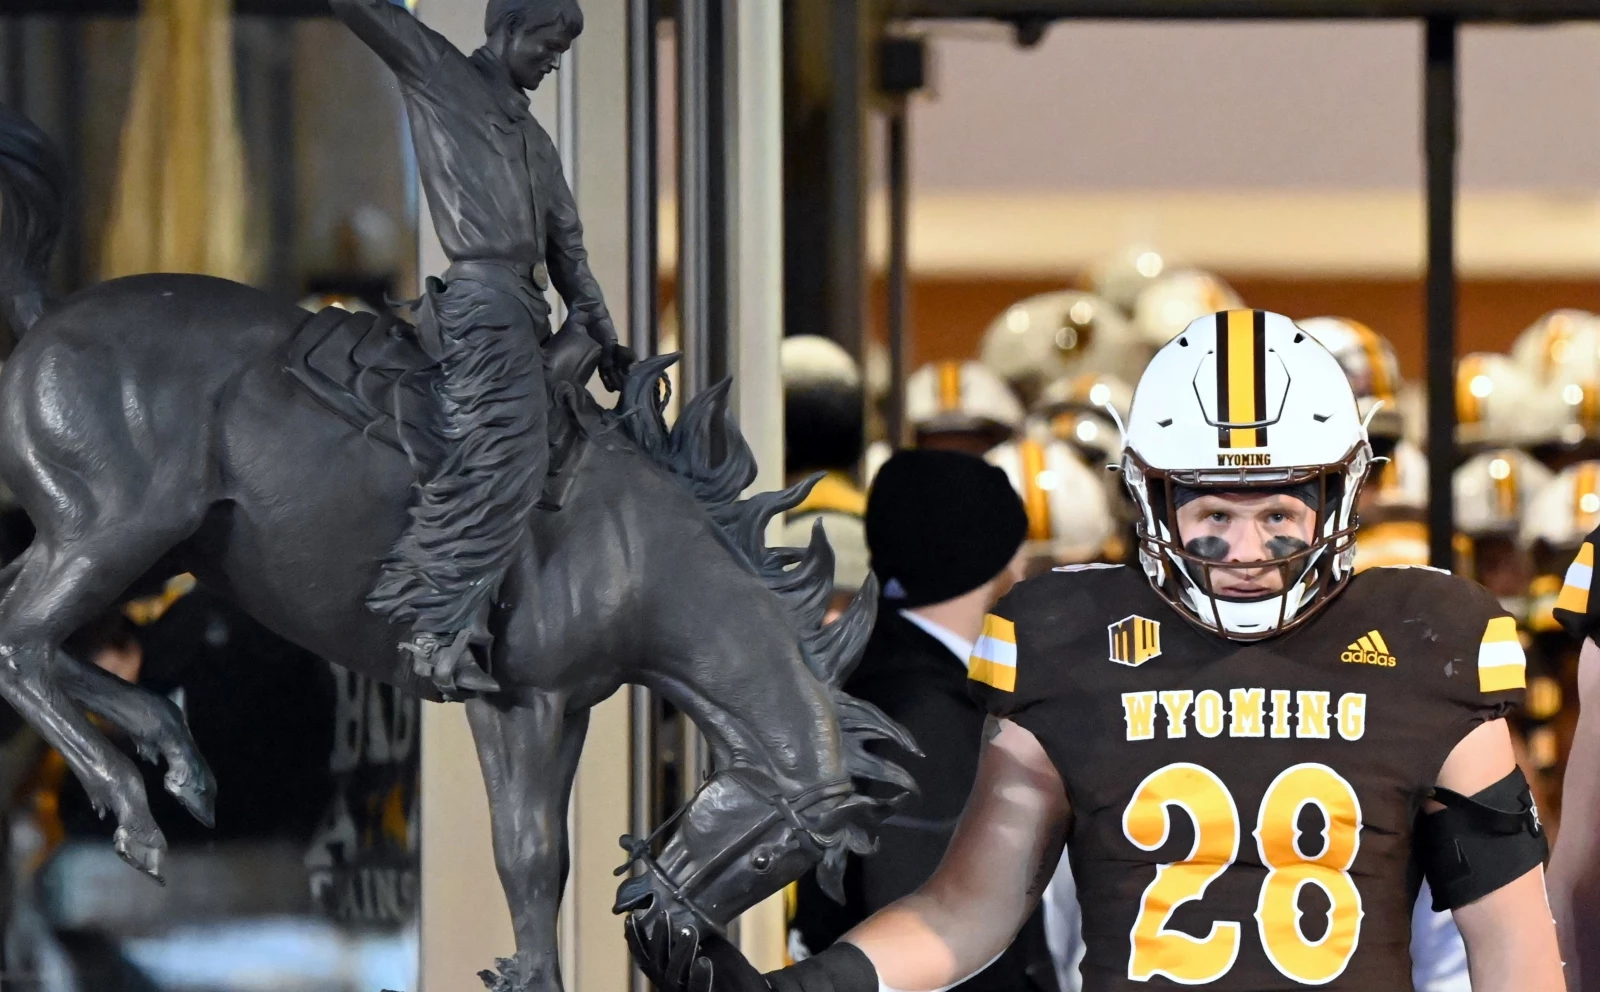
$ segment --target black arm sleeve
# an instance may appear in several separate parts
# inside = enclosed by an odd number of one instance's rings
[[[1447,808],[1421,817],[1417,833],[1418,856],[1433,893],[1434,911],[1461,908],[1504,886],[1542,864],[1549,848],[1528,783],[1520,769],[1515,769],[1504,778],[1469,798],[1443,788],[1435,788],[1433,798]]]

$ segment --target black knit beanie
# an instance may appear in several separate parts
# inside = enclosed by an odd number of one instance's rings
[[[881,467],[869,492],[865,518],[866,537],[873,570],[881,582],[883,599],[891,608],[913,608],[950,600],[986,584],[1003,570],[1020,547],[1029,528],[1025,509],[1003,470],[971,455],[951,451],[911,450],[897,453]]]

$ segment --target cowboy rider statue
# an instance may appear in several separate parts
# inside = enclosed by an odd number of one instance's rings
[[[584,249],[582,226],[553,141],[529,111],[527,96],[554,68],[584,27],[576,0],[488,0],[485,44],[469,56],[389,0],[330,0],[335,14],[388,65],[400,82],[432,219],[450,264],[442,279],[429,278],[417,311],[418,336],[440,367],[438,395],[448,454],[418,489],[407,528],[384,562],[381,577],[368,598],[369,608],[412,629],[401,649],[411,654],[416,674],[431,679],[447,697],[498,690],[486,667],[491,639],[488,621],[491,604],[541,495],[549,462],[544,344],[552,336],[545,290],[554,285],[575,323],[601,348],[600,373],[605,387],[617,391],[634,356],[621,345]]]

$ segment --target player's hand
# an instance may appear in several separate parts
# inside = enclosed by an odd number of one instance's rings
[[[654,907],[630,912],[625,919],[625,933],[635,961],[647,978],[662,992],[771,992],[763,976],[734,945],[716,933],[702,934],[694,924],[672,922],[664,911]]]
[[[599,366],[599,371],[603,385],[610,391],[620,393],[625,383],[628,372],[637,361],[637,357],[632,350],[614,341],[602,345],[603,350]]]

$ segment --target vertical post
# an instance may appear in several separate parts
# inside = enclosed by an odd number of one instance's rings
[[[628,0],[628,142],[629,192],[628,196],[629,310],[628,330],[632,349],[642,356],[656,355],[659,350],[656,304],[659,280],[657,205],[658,186],[657,97],[657,0]]]
[[[888,36],[878,46],[878,86],[889,102],[887,114],[887,177],[889,212],[889,241],[887,307],[890,366],[890,405],[886,418],[889,443],[896,448],[906,442],[903,421],[909,302],[909,121],[910,97],[926,84],[926,46],[923,38],[912,36]]]
[[[679,0],[677,21],[679,98],[679,199],[678,304],[684,357],[680,381],[684,401],[720,379],[728,373],[729,292],[727,242],[728,216],[727,93],[730,81],[728,77],[723,0]]]
[[[588,0],[584,5],[586,29],[563,62],[557,97],[561,152],[573,184],[592,270],[604,292],[623,340],[628,340],[627,318],[633,313],[629,218],[630,162],[628,18],[631,12],[627,0]],[[617,881],[612,871],[624,860],[616,839],[631,828],[631,754],[625,743],[631,732],[630,694],[618,693],[590,710],[589,741],[581,757],[569,807],[571,872],[562,911],[564,944],[562,966],[567,988],[576,992],[622,992],[628,986],[631,964],[618,918],[611,912]]]
[[[657,33],[658,13],[656,0],[627,0],[628,130],[628,341],[640,356],[652,356],[660,352],[656,303],[659,279],[658,250]],[[629,740],[630,787],[629,834],[645,838],[654,830],[657,792],[656,704],[647,688],[630,685]],[[651,984],[636,967],[630,970],[630,992],[650,992]]]
[[[785,334],[824,334],[861,359],[862,355],[865,253],[865,159],[864,152],[866,29],[869,0],[785,0],[784,109]]]
[[[1424,125],[1426,167],[1428,268],[1426,285],[1428,418],[1429,514],[1430,563],[1435,567],[1450,568],[1454,566],[1452,544],[1454,523],[1452,478],[1456,460],[1455,431],[1455,360],[1457,287],[1454,248],[1457,183],[1458,109],[1457,24],[1452,18],[1436,17],[1425,22]]]
[[[730,243],[735,244],[731,266],[737,413],[742,432],[758,459],[759,471],[754,490],[771,490],[783,487],[783,409],[780,361],[783,309],[782,0],[740,0],[729,31],[733,38],[735,167],[732,174],[736,197]],[[738,942],[746,956],[763,972],[785,965],[787,919],[781,892],[743,914],[739,921]]]
[[[888,232],[889,244],[887,283],[887,325],[890,366],[890,397],[885,416],[889,445],[896,450],[906,442],[904,426],[904,387],[907,374],[908,257],[909,247],[908,100],[902,95],[896,99],[887,117],[887,187],[889,218]]]

